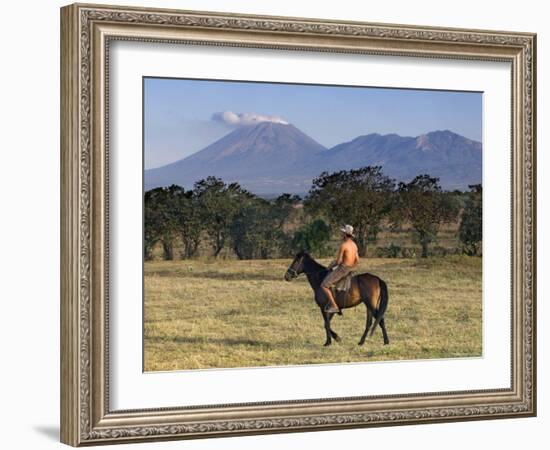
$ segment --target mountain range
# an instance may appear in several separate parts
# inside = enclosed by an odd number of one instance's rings
[[[291,124],[262,122],[255,125],[241,126],[205,148],[189,156],[167,165],[145,171],[144,184],[145,189],[176,184],[190,189],[196,181],[211,175],[222,178],[226,182],[237,182],[250,191],[259,195],[269,196],[284,193],[304,194],[309,191],[312,179],[324,171],[332,172],[371,165],[381,165],[385,174],[399,181],[409,181],[417,175],[426,173],[440,178],[442,189],[467,189],[469,184],[482,183],[482,146],[480,142],[468,139],[449,130],[435,131],[415,137],[405,137],[394,134],[381,135],[376,133],[361,136],[328,149]]]

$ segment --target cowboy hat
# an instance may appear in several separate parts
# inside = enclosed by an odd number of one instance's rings
[[[340,231],[346,234],[347,235],[353,236],[354,229],[352,225],[347,224],[340,228]]]

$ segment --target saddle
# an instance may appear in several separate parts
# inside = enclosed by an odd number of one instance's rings
[[[349,273],[335,284],[334,287],[335,291],[342,291],[346,292],[350,289],[352,280],[352,278],[356,275],[356,271],[352,271]]]

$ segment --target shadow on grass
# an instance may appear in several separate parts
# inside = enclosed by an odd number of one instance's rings
[[[279,281],[284,282],[284,270],[280,273],[265,273],[267,274],[246,272],[236,273],[229,273],[213,271],[202,272],[162,271],[145,272],[145,276],[154,276],[170,278],[190,278],[205,279],[203,278],[225,281]]]
[[[173,338],[151,337],[145,337],[145,343],[164,343],[173,342],[181,344],[208,344],[232,346],[246,345],[256,347],[265,347],[270,348],[274,345],[269,342],[247,338],[218,338],[192,337],[178,336]]]

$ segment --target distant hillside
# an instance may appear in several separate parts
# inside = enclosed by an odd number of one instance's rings
[[[443,189],[466,189],[469,184],[480,183],[482,176],[482,147],[480,142],[473,141],[450,131],[436,131],[416,137],[404,137],[393,134],[386,135],[372,134],[362,136],[328,149],[323,146],[291,124],[264,122],[255,125],[240,127],[197,153],[165,166],[145,171],[145,189],[173,184],[178,184],[189,189],[197,181],[210,175],[221,177],[227,182],[239,182],[242,186],[259,195],[276,195],[284,192],[303,194],[309,190],[313,178],[322,172],[356,168],[369,165],[381,165],[386,174],[400,181],[408,181],[418,174],[426,173],[439,177]]]
[[[440,178],[441,185],[445,189],[466,189],[469,184],[481,183],[482,175],[482,146],[480,142],[471,140],[450,131],[436,131],[416,137],[404,137],[394,134],[383,135],[373,134],[358,137],[351,141],[336,146],[319,155],[315,165],[319,168],[348,169],[371,165],[381,165],[386,174],[400,181],[409,181],[416,175],[426,173]]]

